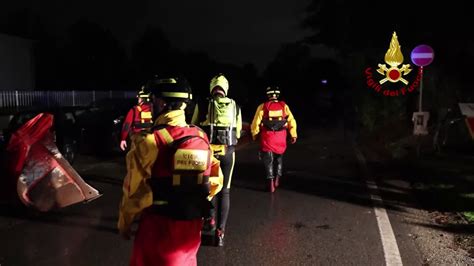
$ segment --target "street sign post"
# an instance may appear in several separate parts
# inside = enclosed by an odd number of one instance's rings
[[[419,45],[413,49],[411,53],[411,59],[414,64],[420,67],[421,78],[420,81],[420,86],[419,107],[419,112],[422,112],[422,100],[423,78],[423,67],[428,65],[433,61],[434,57],[434,52],[432,48],[430,46],[426,45]]]
[[[419,135],[417,136],[426,135],[428,134],[427,126],[428,128],[428,121],[430,117],[429,112],[414,112],[412,118],[412,120],[414,124],[414,132],[413,130],[414,135]]]
[[[427,129],[427,122],[429,118],[429,113],[422,111],[422,102],[423,80],[423,68],[433,62],[434,56],[434,51],[430,46],[426,45],[418,45],[412,50],[411,55],[411,59],[414,64],[420,67],[420,83],[419,106],[419,110],[413,114],[414,130],[414,135],[424,135],[428,134]]]

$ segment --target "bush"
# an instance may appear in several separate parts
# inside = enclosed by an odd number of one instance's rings
[[[383,127],[388,124],[392,124],[393,121],[402,121],[407,119],[406,110],[407,99],[403,97],[386,97],[379,95],[371,95],[369,91],[360,97],[358,101],[358,118],[362,125],[368,132],[372,132],[379,127]]]

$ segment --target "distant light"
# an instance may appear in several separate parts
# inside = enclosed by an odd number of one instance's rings
[[[321,82],[322,84],[326,84],[329,82],[325,79],[322,79]]]

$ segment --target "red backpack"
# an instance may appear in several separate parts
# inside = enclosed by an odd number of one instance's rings
[[[153,125],[154,118],[153,115],[153,105],[150,103],[143,103],[145,104],[135,106],[133,109],[133,120],[132,124],[135,129],[141,129],[143,130],[151,128]]]
[[[207,198],[209,194],[209,179],[211,168],[211,153],[209,141],[205,133],[199,128],[195,126],[180,127],[176,126],[168,126],[153,130],[159,151],[157,159],[153,167],[150,182],[152,188],[154,201],[167,202],[165,209],[161,208],[164,213],[176,219],[192,219],[200,217],[208,217],[211,205]]]
[[[276,131],[285,130],[287,123],[287,115],[285,112],[286,103],[282,101],[269,101],[264,104],[263,109],[264,115],[263,113],[262,125],[269,130]]]
[[[157,178],[164,177],[169,177],[174,175],[193,176],[209,176],[210,172],[210,145],[206,134],[199,128],[195,126],[182,127],[168,126],[154,131],[157,141],[159,152],[157,160],[159,163],[155,164],[153,172]]]

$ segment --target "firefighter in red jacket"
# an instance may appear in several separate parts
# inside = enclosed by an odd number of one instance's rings
[[[196,257],[200,244],[203,219],[209,217],[211,205],[210,200],[222,187],[223,177],[219,167],[219,162],[214,158],[206,134],[200,128],[186,124],[184,111],[187,102],[191,99],[191,89],[182,78],[156,79],[151,86],[154,97],[153,101],[158,117],[151,131],[145,134],[137,134],[132,138],[130,150],[127,154],[127,173],[123,185],[123,195],[120,207],[118,226],[119,232],[127,240],[131,235],[131,226],[135,218],[140,216],[140,221],[134,242],[130,265],[135,266],[174,265],[197,265]]]
[[[260,156],[264,164],[265,168],[269,191],[273,193],[279,185],[283,169],[282,158],[287,146],[287,131],[289,131],[292,144],[296,143],[297,137],[296,122],[287,104],[283,101],[279,101],[280,91],[279,87],[267,87],[266,92],[268,100],[264,103],[258,106],[257,110],[251,125],[251,131],[254,141],[260,133]]]
[[[129,137],[135,133],[139,133],[148,129],[150,129],[153,124],[153,106],[150,100],[150,93],[146,91],[143,85],[137,96],[138,100],[138,104],[130,109],[126,116],[122,127],[121,136],[120,148],[124,151],[127,147],[127,137]]]

